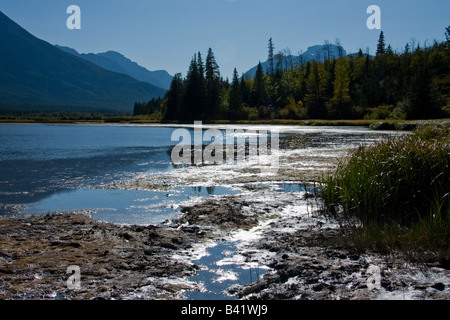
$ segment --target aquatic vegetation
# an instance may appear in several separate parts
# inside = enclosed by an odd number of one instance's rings
[[[392,246],[405,241],[409,244],[448,248],[450,229],[450,129],[446,127],[427,127],[419,127],[411,134],[388,138],[372,146],[360,147],[342,161],[334,175],[324,180],[322,194],[326,208],[332,213],[340,207],[346,218],[357,218],[362,224],[364,233],[371,239]]]

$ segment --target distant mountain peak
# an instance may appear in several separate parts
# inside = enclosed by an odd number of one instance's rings
[[[96,54],[92,53],[82,54],[71,48],[55,45],[59,48],[67,52],[77,56],[110,71],[126,74],[140,81],[146,82],[164,89],[168,90],[173,78],[167,71],[163,70],[150,71],[118,52],[112,50]]]
[[[318,61],[323,62],[329,56],[330,59],[337,58],[340,56],[347,57],[347,52],[342,46],[338,46],[334,44],[327,45],[315,45],[308,47],[305,52],[297,56],[291,55],[286,57],[286,60],[294,64],[306,63],[312,61]],[[248,71],[244,73],[244,77],[253,78],[256,72],[257,66],[255,66]],[[269,66],[268,60],[261,63],[263,70],[267,73]],[[279,59],[280,55],[275,55],[275,61],[274,65],[277,66]]]

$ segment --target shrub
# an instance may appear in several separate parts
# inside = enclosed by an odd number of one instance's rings
[[[369,113],[368,114],[367,119],[376,120],[385,120],[391,118],[391,113],[394,108],[392,105],[383,105],[376,108],[369,109]]]

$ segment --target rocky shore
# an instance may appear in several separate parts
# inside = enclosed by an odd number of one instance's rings
[[[177,229],[152,226],[122,226],[99,222],[85,213],[57,214],[17,218],[0,218],[0,299],[125,299],[136,291],[144,287],[152,290],[154,299],[176,298],[179,291],[190,287],[184,284],[170,281],[172,277],[182,277],[192,274],[197,268],[192,264],[173,261],[170,257],[175,250],[188,248],[193,242],[207,236],[190,227]],[[72,265],[79,266],[81,275],[81,290],[69,290],[66,283],[69,276],[66,269]]]
[[[450,299],[450,283],[448,266],[438,261],[431,261],[427,263],[414,263],[401,252],[384,253],[365,250],[358,250],[342,242],[342,229],[331,221],[324,221],[323,217],[314,217],[297,217],[297,224],[293,218],[275,220],[254,246],[255,250],[265,250],[275,253],[263,262],[272,268],[272,272],[253,284],[237,289],[239,296],[245,299],[264,299],[346,300],[389,299],[401,300]]]

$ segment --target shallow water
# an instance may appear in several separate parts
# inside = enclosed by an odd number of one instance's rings
[[[189,280],[200,284],[201,290],[186,291],[185,296],[187,300],[229,300],[236,299],[236,296],[228,292],[229,287],[235,285],[246,285],[257,281],[267,272],[268,268],[263,266],[253,265],[244,263],[240,257],[236,255],[236,248],[237,242],[226,241],[217,243],[213,246],[208,248],[206,254],[199,259],[191,261],[202,268],[194,276],[189,278]]]
[[[207,197],[228,194],[236,194],[238,191],[225,187],[220,186],[216,187],[179,187],[163,191],[150,191],[115,189],[79,189],[59,192],[39,201],[30,204],[28,208],[22,211],[22,214],[33,214],[37,215],[41,214],[70,212],[80,210],[89,211],[92,217],[101,221],[121,224],[144,225],[159,224],[179,217],[180,204],[187,200],[197,197]]]

